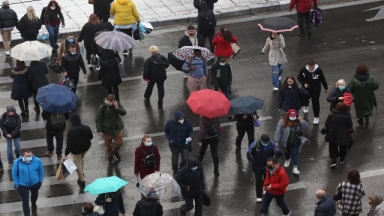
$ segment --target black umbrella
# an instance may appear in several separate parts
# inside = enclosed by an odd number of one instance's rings
[[[296,28],[298,28],[298,25],[292,19],[284,17],[271,17],[273,18],[268,18],[264,20],[260,23],[258,25],[263,31],[276,32],[287,32],[292,31]]]
[[[180,60],[176,58],[173,54],[173,52],[169,52],[168,55],[168,60],[170,64],[174,67],[175,67],[176,70],[182,71],[182,67],[185,61],[184,60]]]
[[[251,96],[245,96],[241,97],[238,97],[230,101],[231,102],[231,106],[229,111],[228,112],[228,113],[233,114],[248,114],[252,113],[257,110],[263,108],[264,104],[264,101],[261,99],[255,98]]]

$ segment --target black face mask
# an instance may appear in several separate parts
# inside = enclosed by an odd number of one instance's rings
[[[267,166],[267,168],[271,170],[275,168],[272,166]]]

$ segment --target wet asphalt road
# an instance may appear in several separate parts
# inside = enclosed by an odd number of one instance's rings
[[[157,110],[157,90],[155,89],[151,99],[151,104],[145,104],[143,96],[147,84],[140,78],[145,59],[149,56],[148,47],[153,44],[158,46],[163,55],[174,50],[184,31],[170,31],[165,33],[148,35],[143,44],[138,42],[132,56],[124,58],[124,65],[131,78],[120,85],[121,102],[127,111],[127,115],[123,117],[125,142],[121,150],[122,162],[111,165],[105,163],[107,159],[102,139],[95,135],[91,148],[85,158],[85,176],[88,183],[99,177],[116,175],[131,182],[124,190],[124,199],[127,215],[131,215],[140,196],[135,187],[136,179],[133,174],[134,151],[140,142],[142,135],[162,132],[166,121],[178,110],[182,110],[196,128],[199,124],[199,116],[193,114],[184,102],[188,96],[188,90],[181,72],[173,73],[174,69],[170,68],[165,87],[164,111]],[[313,27],[313,38],[300,39],[295,32],[284,34],[286,45],[285,51],[288,61],[284,66],[283,78],[290,74],[297,76],[299,70],[312,58],[322,67],[330,88],[334,87],[336,81],[342,78],[349,82],[358,64],[366,64],[370,69],[370,74],[383,84],[382,65],[384,60],[383,27],[384,20],[369,22],[364,20],[376,15],[377,11],[361,12],[367,9],[380,6],[381,2],[328,10],[323,14],[324,22],[320,28]],[[292,188],[286,195],[287,204],[295,216],[313,215],[316,200],[314,196],[316,189],[323,188],[332,197],[338,182],[345,179],[347,172],[352,169],[358,169],[363,174],[362,182],[367,194],[376,192],[384,195],[383,178],[383,135],[382,114],[383,91],[381,87],[376,93],[379,109],[374,111],[370,126],[358,126],[354,116],[355,143],[344,165],[339,165],[333,170],[329,169],[328,148],[320,131],[329,110],[325,92],[321,96],[320,126],[314,126],[311,106],[309,114],[304,116],[311,126],[306,134],[312,144],[302,146],[299,158],[300,176],[291,175],[291,168],[287,168]],[[236,128],[229,118],[223,117],[221,122],[227,122],[220,140],[219,154],[220,160],[220,178],[214,178],[211,155],[208,151],[203,162],[207,190],[212,200],[212,206],[203,208],[204,216],[237,215],[242,216],[259,215],[260,205],[255,203],[255,181],[245,154],[247,149],[245,136],[240,152],[235,149]],[[239,38],[239,45],[243,50],[233,61],[233,97],[251,95],[265,100],[265,106],[258,114],[264,119],[261,127],[255,130],[255,138],[266,132],[272,137],[277,123],[281,115],[277,108],[277,92],[272,91],[269,66],[267,56],[259,54],[268,34],[259,30],[256,21],[251,21],[229,24],[228,28]],[[93,200],[78,187],[75,174],[62,183],[53,180],[58,163],[55,158],[43,158],[46,179],[40,191],[41,208],[34,215],[44,216],[53,215],[81,215],[80,202]],[[88,69],[88,80],[80,79],[78,93],[80,99],[77,111],[81,116],[83,122],[95,130],[94,120],[97,109],[106,95],[106,91],[97,81],[97,72]],[[31,112],[29,118],[23,118],[23,122],[31,127],[22,131],[22,149],[32,145],[36,156],[43,157],[46,151],[44,127],[41,121],[30,108]],[[0,216],[15,216],[22,215],[20,204],[11,205],[21,200],[15,189],[6,186],[11,184],[11,174],[6,163],[4,172],[0,172]],[[17,103],[9,98],[11,86],[6,80],[11,71],[9,64],[14,65],[16,61],[4,56],[1,51],[0,66],[1,94],[0,92],[1,110],[5,111],[6,105],[13,104],[19,109]],[[171,173],[171,157],[165,136],[161,134],[154,134],[153,142],[159,146],[161,157],[161,171]],[[164,201],[165,215],[178,215],[178,200]],[[280,210],[273,201],[269,211],[271,216],[282,215]],[[49,81],[57,83],[64,77],[50,72]],[[3,137],[0,142],[3,163],[7,162],[5,154],[5,141]],[[364,216],[368,211],[367,198],[363,198]],[[197,153],[199,149],[194,141],[192,156]],[[289,17],[296,20],[296,16],[292,13]],[[34,105],[30,97],[30,107]],[[197,130],[193,138],[197,138]]]

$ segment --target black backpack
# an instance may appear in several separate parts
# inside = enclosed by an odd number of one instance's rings
[[[218,135],[220,131],[220,127],[218,123],[216,123],[215,119],[206,130],[208,136],[213,136]]]
[[[150,151],[149,155],[143,148],[139,147],[139,148],[143,153],[145,156],[143,160],[142,158],[143,163],[145,168],[152,168],[156,166],[157,164],[157,159],[155,155],[154,154],[154,148],[156,147],[152,146],[150,150]]]
[[[215,16],[213,12],[210,11],[210,13],[206,13],[203,15],[202,26],[203,33],[207,33],[214,32],[215,27],[214,24],[214,16]]]
[[[51,123],[51,127],[54,129],[64,129],[66,126],[66,119],[64,115],[53,113],[51,113],[50,121]]]

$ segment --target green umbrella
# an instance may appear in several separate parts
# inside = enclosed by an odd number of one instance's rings
[[[110,176],[112,177],[101,178],[97,179],[93,182],[85,187],[84,191],[85,191],[91,194],[92,195],[96,195],[106,193],[115,192],[119,189],[128,184],[128,182],[116,176]]]

